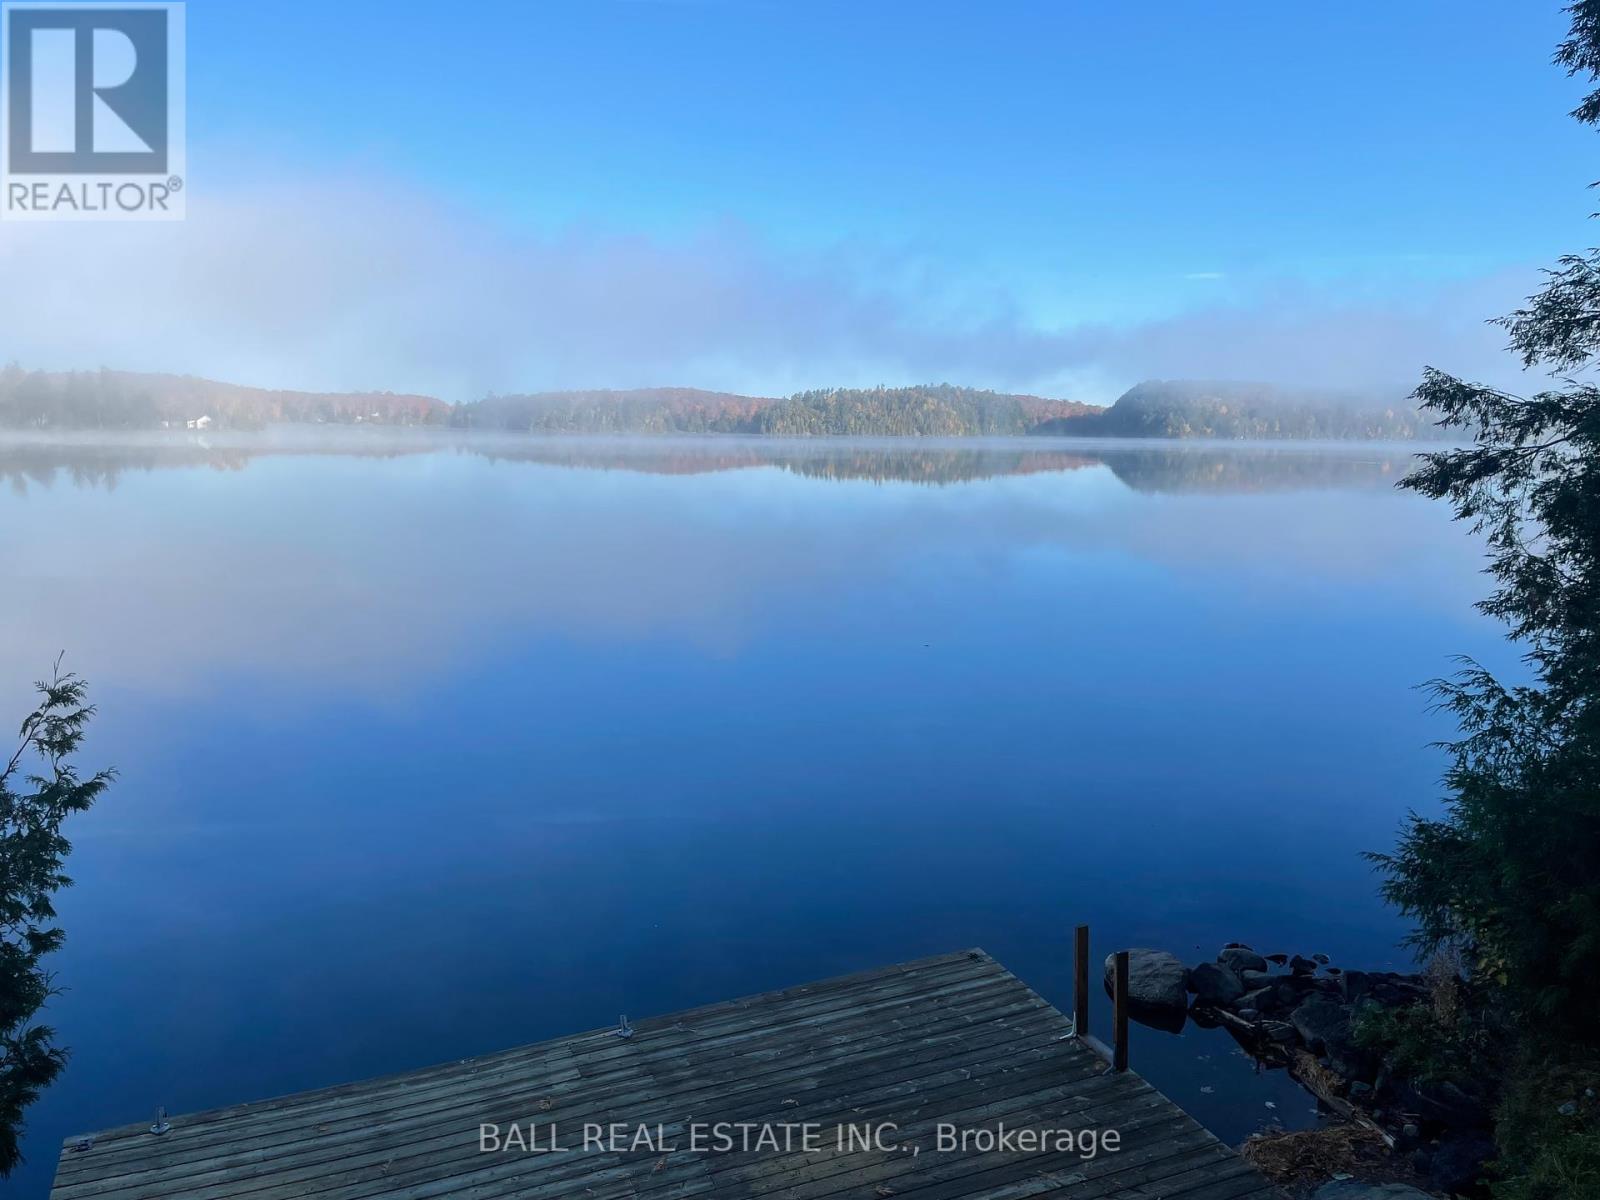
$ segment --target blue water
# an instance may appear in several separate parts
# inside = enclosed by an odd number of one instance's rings
[[[0,702],[20,718],[28,684],[62,648],[100,706],[83,765],[115,764],[121,777],[97,809],[77,821],[52,1022],[74,1053],[66,1074],[33,1109],[17,1196],[43,1196],[66,1134],[384,1073],[952,948],[981,945],[1057,1004],[1070,1005],[1070,928],[1090,922],[1098,951],[1147,944],[1206,959],[1227,939],[1369,967],[1406,962],[1360,850],[1386,845],[1405,810],[1434,806],[1444,725],[1415,688],[1463,651],[1511,662],[1497,629],[1472,611],[1482,551],[1436,504],[1395,490],[1406,448],[704,443],[453,443],[397,442],[74,445],[0,447],[0,553],[8,567],[0,639]],[[1311,1100],[1278,1076],[1258,1078],[1224,1035],[1191,1029],[1181,1036],[1136,1029],[1133,1065],[1230,1142],[1271,1121],[1310,1122]]]

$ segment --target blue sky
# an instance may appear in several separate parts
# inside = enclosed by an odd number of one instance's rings
[[[1497,337],[1480,325],[1529,290],[1538,265],[1588,244],[1596,134],[1565,116],[1583,90],[1549,63],[1565,24],[1557,3],[996,3],[778,3],[660,0],[430,5],[360,2],[270,5],[194,0],[188,5],[189,222],[175,230],[6,229],[0,254],[63,281],[48,316],[100,332],[73,342],[18,312],[10,351],[28,363],[165,367],[284,385],[435,390],[458,398],[481,390],[674,382],[778,393],[804,385],[942,379],[1105,398],[1143,375],[1314,376],[1340,386],[1409,381],[1422,361],[1493,374]],[[155,300],[118,282],[130,272],[166,273]]]

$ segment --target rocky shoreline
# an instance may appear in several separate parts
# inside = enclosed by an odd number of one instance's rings
[[[1442,981],[1425,975],[1341,969],[1322,955],[1263,954],[1235,941],[1223,947],[1214,961],[1188,966],[1168,951],[1129,949],[1129,1014],[1157,1028],[1172,1028],[1190,1018],[1203,1027],[1224,1027],[1259,1064],[1284,1068],[1333,1113],[1373,1130],[1426,1186],[1447,1194],[1470,1193],[1495,1149],[1490,1135],[1492,1096],[1475,1094],[1456,1083],[1409,1078],[1358,1033],[1363,1023],[1385,1011],[1434,1004]],[[1114,955],[1105,962],[1106,988],[1111,989]],[[1383,1193],[1398,1198],[1403,1190]]]

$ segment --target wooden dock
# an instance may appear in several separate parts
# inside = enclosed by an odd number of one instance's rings
[[[631,1037],[604,1029],[418,1071],[184,1116],[158,1136],[147,1122],[65,1141],[51,1200],[619,1200],[774,1198],[784,1200],[1003,1200],[1058,1196],[1063,1200],[1261,1200],[1278,1195],[1254,1169],[1133,1072],[1114,1072],[1100,1050],[1073,1035],[1072,1022],[982,951],[965,951],[636,1022]],[[939,1149],[940,1128],[1080,1131],[1075,1147]],[[788,1148],[746,1144],[752,1134],[726,1131],[733,1149],[712,1144],[719,1122],[787,1131]],[[1120,1148],[1083,1156],[1083,1130],[1118,1131]],[[583,1146],[584,1126],[618,1126],[628,1144]],[[566,1153],[534,1153],[520,1141],[551,1138]],[[485,1125],[497,1126],[500,1149],[485,1149]]]

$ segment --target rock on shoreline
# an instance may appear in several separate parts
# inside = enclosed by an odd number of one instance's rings
[[[1131,1007],[1152,1013],[1181,1014],[1189,1007],[1189,971],[1176,956],[1168,952],[1145,948],[1129,949],[1129,999]],[[1115,959],[1115,954],[1106,956],[1104,966],[1105,983],[1108,990],[1113,986]]]
[[[1458,1086],[1403,1078],[1372,1049],[1357,1043],[1356,1028],[1363,1010],[1405,1007],[1430,1000],[1433,991],[1422,975],[1339,969],[1323,955],[1261,954],[1243,943],[1228,943],[1212,961],[1189,967],[1169,952],[1144,948],[1129,950],[1130,1012],[1147,1023],[1169,1028],[1189,1017],[1204,1026],[1222,1025],[1258,1062],[1285,1067],[1326,1106],[1375,1130],[1399,1152],[1406,1153],[1431,1186],[1450,1191],[1475,1177],[1493,1145],[1484,1133],[1490,1122],[1490,1097],[1471,1094]],[[1105,959],[1106,986],[1111,989],[1114,955]]]

